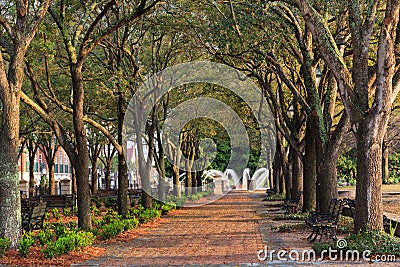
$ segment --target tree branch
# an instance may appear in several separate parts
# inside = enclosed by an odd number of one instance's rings
[[[93,38],[91,42],[89,42],[89,39],[83,41],[80,46],[79,51],[79,60],[83,60],[103,39],[122,26],[149,12],[157,3],[162,0],[155,0],[146,7],[146,0],[142,0],[139,5],[136,11],[131,14],[122,18],[102,32],[97,36]]]
[[[43,19],[50,5],[51,0],[47,0],[41,5],[43,6],[39,7],[40,11],[36,14],[34,21],[32,23],[33,25],[31,29],[26,36],[25,43],[25,49],[29,49],[28,48],[31,42],[36,34]]]
[[[1,16],[0,17],[0,24],[5,30],[10,39],[13,39],[14,37],[14,33],[12,28],[9,22],[5,17]]]

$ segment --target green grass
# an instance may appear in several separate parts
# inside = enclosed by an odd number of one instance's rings
[[[400,192],[400,184],[391,184],[389,185],[382,185],[382,192]],[[357,188],[354,186],[346,186],[342,187],[339,187],[339,190],[345,189],[350,190],[354,190]]]

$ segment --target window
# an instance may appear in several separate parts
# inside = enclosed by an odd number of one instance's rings
[[[55,164],[55,173],[58,173],[58,164]]]
[[[42,154],[39,154],[39,169],[40,167],[39,171],[41,172],[43,169]]]

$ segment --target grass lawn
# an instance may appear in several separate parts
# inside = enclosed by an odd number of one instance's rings
[[[382,188],[382,192],[400,192],[400,184],[393,184],[389,185],[383,185]],[[338,187],[339,190],[355,190],[355,186],[345,186],[343,187]]]

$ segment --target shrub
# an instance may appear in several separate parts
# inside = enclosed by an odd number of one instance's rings
[[[101,215],[101,211],[95,206],[91,206],[91,210],[94,215],[99,216]]]
[[[80,249],[81,248],[92,244],[95,239],[95,236],[90,232],[80,231],[82,232],[76,232],[72,233],[73,240],[75,241],[75,245],[74,250]]]
[[[52,242],[53,238],[53,234],[51,230],[45,229],[47,230],[42,230],[37,233],[37,237],[39,241],[42,246],[51,242]]]
[[[166,199],[168,203],[173,203],[177,206],[183,206],[185,204],[186,200],[186,196],[182,195],[182,196],[183,197],[179,198],[173,195],[168,195]]]
[[[341,215],[339,218],[338,226],[337,230],[339,234],[340,233],[346,234],[352,232],[353,230],[354,221],[353,218]]]
[[[116,220],[111,223],[103,226],[102,229],[102,231],[100,235],[102,239],[109,239],[123,232],[125,226],[123,222],[119,220]]]
[[[52,209],[52,213],[54,217],[55,218],[57,219],[55,220],[60,220],[61,218],[61,216],[59,212],[58,208],[54,208]]]
[[[396,255],[400,256],[400,239],[396,237],[393,237],[386,233],[378,231],[367,231],[363,233],[354,234],[347,238],[348,244],[346,249],[351,250],[357,250],[361,251],[370,250],[374,254],[385,254]]]
[[[162,202],[157,200],[153,200],[153,206],[151,206],[155,209],[160,210],[162,205]]]
[[[74,250],[78,250],[81,248],[92,244],[95,238],[92,232],[86,232],[80,231],[82,232],[69,232],[52,243],[49,243],[43,251],[45,258],[52,258]]]
[[[356,170],[356,159],[354,155],[354,151],[351,151],[344,155],[340,155],[338,159],[337,166],[338,173],[338,177],[341,183],[346,183],[351,185],[355,182]]]
[[[104,202],[104,206],[106,207],[110,207],[114,208],[117,207],[117,199],[113,198],[105,198],[103,202]]]
[[[313,250],[315,251],[316,255],[321,255],[322,251],[327,251],[330,249],[328,248],[333,248],[335,245],[336,247],[336,245],[332,243],[327,243],[317,242],[313,244]]]
[[[346,251],[349,250],[353,251],[356,250],[362,252],[368,250],[373,254],[390,255],[395,255],[400,256],[400,239],[396,237],[392,237],[388,234],[383,232],[377,231],[366,231],[366,232],[355,234],[353,234],[346,238],[347,246],[342,249]],[[337,243],[329,243],[324,244],[320,243],[314,243],[313,248],[317,255],[321,255],[320,254],[322,250],[327,250],[330,248],[333,250],[338,250]]]
[[[28,232],[24,233],[20,241],[19,250],[19,252],[20,256],[26,258],[29,253],[29,250],[30,248],[34,243],[35,242],[34,237],[32,232]]]
[[[74,214],[78,214],[78,210],[77,206],[74,206],[72,209],[72,213]]]
[[[390,236],[394,237],[395,235],[398,224],[398,220],[395,225],[394,222],[392,225],[392,220],[389,220],[389,232]]]
[[[122,220],[124,226],[124,230],[128,230],[136,228],[139,224],[139,221],[137,219],[133,218],[129,219],[126,219]]]
[[[97,197],[92,197],[91,201],[93,202],[91,203],[94,203],[96,207],[97,208],[99,209],[102,205],[102,204],[101,200]]]
[[[77,223],[74,221],[70,221],[65,224],[66,228],[72,231],[75,230],[77,230]]]
[[[57,238],[59,238],[63,236],[67,232],[67,228],[65,224],[64,224],[60,221],[57,222],[53,224],[54,230],[56,237]]]
[[[139,219],[140,223],[145,223],[153,219],[157,218],[161,216],[161,212],[153,208],[149,209],[145,209],[139,216]]]
[[[129,210],[128,215],[131,216],[135,217],[139,217],[139,215],[146,209],[141,205],[140,204],[135,208],[133,208]]]
[[[165,204],[161,206],[161,213],[164,214],[165,214],[172,210],[176,208],[176,205],[173,203],[168,203],[170,204]]]
[[[197,194],[193,194],[189,196],[188,195],[188,199],[191,201],[196,201],[200,199],[201,197],[201,195]]]
[[[100,230],[98,228],[94,228],[94,227],[89,230],[94,236],[99,236],[100,234]]]
[[[121,220],[122,218],[122,216],[120,215],[118,215],[118,213],[112,209],[108,209],[106,214],[103,218],[102,221],[102,225],[105,225],[110,223],[116,220]]]
[[[3,258],[5,254],[5,253],[10,247],[10,242],[8,238],[0,238],[0,258]]]
[[[67,217],[71,216],[72,215],[72,211],[71,208],[64,208],[63,211],[63,215]]]
[[[101,219],[93,218],[92,221],[93,225],[98,228],[101,228],[102,227],[104,222],[103,219]]]

